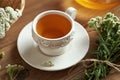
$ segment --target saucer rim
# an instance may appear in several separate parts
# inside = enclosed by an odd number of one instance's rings
[[[30,22],[26,25],[24,27],[20,32],[17,40],[17,46],[19,54],[24,61],[32,67],[40,70],[47,71],[57,71],[66,69],[71,67],[79,63],[79,61],[81,61],[86,55],[89,49],[90,45],[90,39],[88,34],[84,27],[79,23],[75,21],[74,20],[74,24],[76,24],[80,26],[81,28],[82,26],[82,28],[86,33],[86,34],[88,41],[88,46],[86,50],[86,52],[85,52],[83,57],[73,64],[64,68],[58,69],[53,69],[45,68],[41,68],[37,66],[36,66],[28,61],[29,60],[26,60],[22,54],[23,53],[19,53],[21,52],[19,48],[19,39],[20,35],[26,27],[28,27],[31,23],[32,25],[32,21]],[[44,56],[46,56],[45,54]]]

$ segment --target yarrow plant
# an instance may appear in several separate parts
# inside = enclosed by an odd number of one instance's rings
[[[17,64],[13,65],[8,64],[6,67],[7,71],[8,75],[9,73],[10,80],[16,80],[16,78],[20,72],[20,71],[24,70],[24,67],[20,65],[15,65]]]
[[[9,76],[10,80],[25,80],[29,75],[29,70],[27,69],[23,66],[16,64],[12,65],[10,64],[9,63],[6,67],[7,72]]]
[[[23,67],[23,66],[15,64],[14,65],[8,64],[6,67],[7,72],[9,76],[10,80],[24,80],[29,74],[28,70]],[[5,54],[4,52],[0,51],[0,61],[2,59]],[[1,70],[1,66],[0,64],[0,68]]]
[[[118,17],[111,13],[107,13],[104,18],[101,17],[91,18],[88,24],[91,27],[95,29],[98,33],[98,39],[96,43],[97,44],[97,48],[94,53],[95,54],[93,54],[95,58],[99,60],[106,61],[113,63],[114,63],[120,59],[120,22],[118,18]],[[111,68],[110,66],[104,63],[100,62],[95,62],[95,60],[92,64],[92,66],[85,70],[85,75],[83,79],[84,80],[100,80],[100,78],[105,78],[109,72],[110,72]]]

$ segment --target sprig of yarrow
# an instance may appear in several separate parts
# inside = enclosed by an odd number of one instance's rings
[[[98,38],[97,43],[96,43],[98,47],[97,48],[94,53],[95,58],[97,58],[99,60],[104,60],[109,62],[113,62],[117,61],[120,57],[120,23],[118,17],[111,13],[107,13],[104,18],[101,17],[91,18],[88,24],[89,24],[89,26],[95,29],[98,33]],[[97,61],[93,62],[93,66],[89,68],[85,71],[85,76],[83,80],[98,80],[102,77],[106,77],[109,72],[111,69],[112,68],[108,66],[110,65],[104,64],[106,63],[96,62]]]
[[[24,67],[20,65],[15,64],[15,65],[8,64],[6,67],[7,71],[8,75],[9,73],[10,80],[16,80],[16,78],[20,72],[20,71],[24,70]]]

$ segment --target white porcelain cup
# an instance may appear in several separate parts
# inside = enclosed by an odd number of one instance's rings
[[[69,7],[66,11],[67,12],[64,12],[56,10],[49,10],[41,13],[36,16],[33,22],[32,29],[32,36],[34,40],[38,45],[41,51],[45,54],[51,56],[57,56],[62,54],[65,53],[66,49],[66,46],[70,43],[72,39],[74,34],[73,33],[74,24],[74,20],[76,16],[77,11],[73,7]],[[57,38],[47,38],[43,36],[38,33],[36,27],[38,23],[38,21],[42,19],[44,17],[48,15],[52,15],[50,14],[55,14],[59,15],[63,17],[69,21],[71,26],[70,30],[67,32],[67,34],[61,37]],[[64,21],[60,21],[59,24],[60,24]],[[67,27],[64,25],[62,26],[61,27],[65,28],[63,27]],[[51,24],[48,22],[44,24],[49,24],[47,23]],[[55,25],[51,23],[53,26]],[[57,20],[56,17],[55,20]],[[54,20],[54,17],[53,18]]]

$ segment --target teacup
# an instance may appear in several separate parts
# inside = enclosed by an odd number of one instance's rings
[[[76,16],[76,11],[77,13],[76,9],[75,9],[71,7],[70,7],[65,11],[67,12],[64,12],[56,10],[49,10],[41,13],[37,15],[33,21],[32,30],[32,36],[34,40],[38,45],[41,51],[45,54],[51,56],[57,56],[62,54],[65,53],[67,45],[69,45],[69,44],[73,38],[73,36],[74,20]]]

